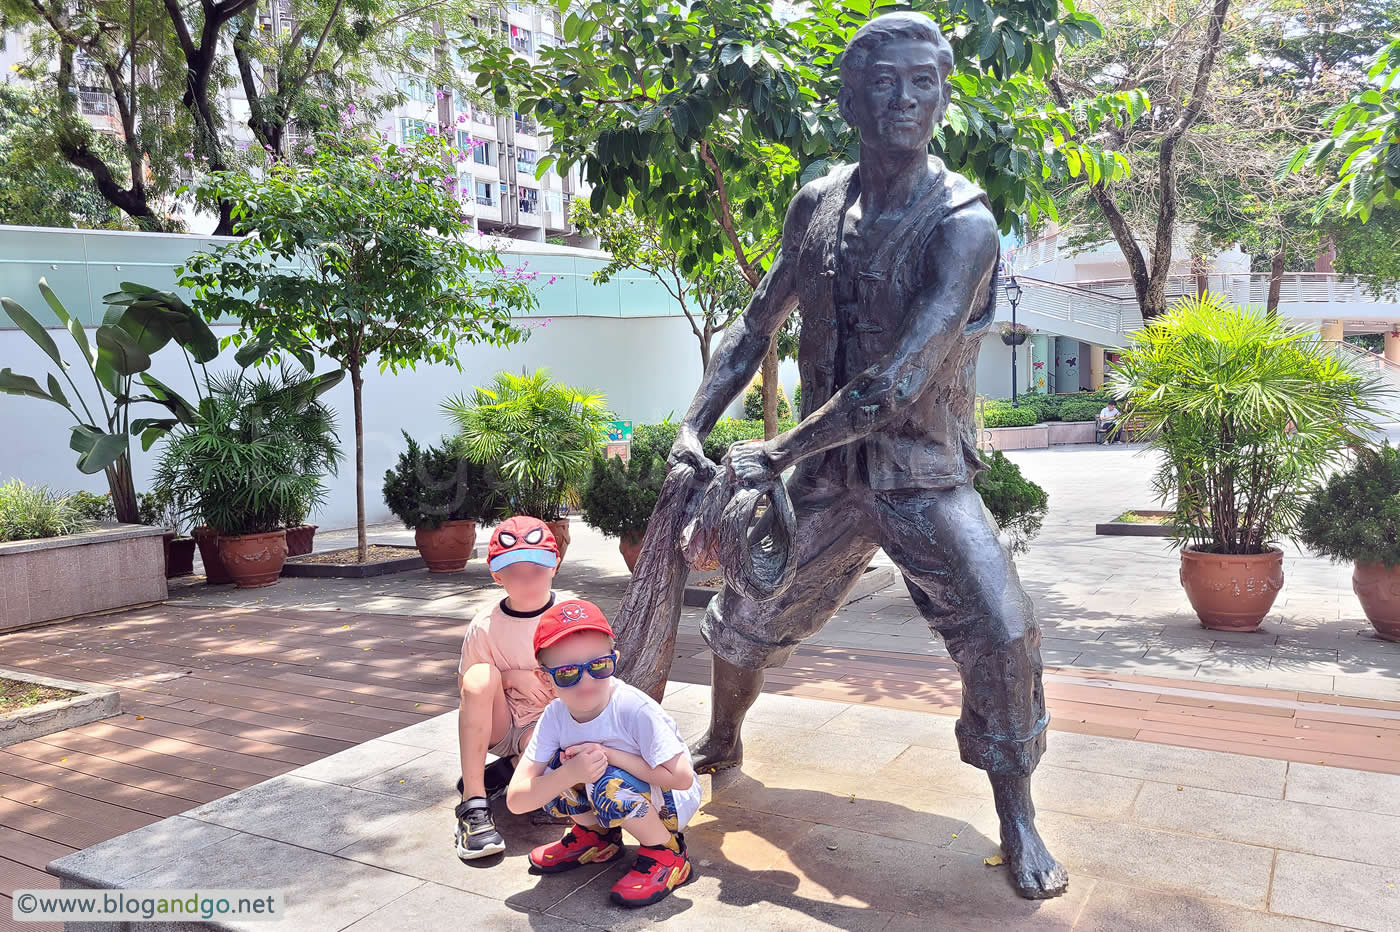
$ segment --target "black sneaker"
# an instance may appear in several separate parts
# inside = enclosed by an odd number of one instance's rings
[[[455,809],[457,824],[455,839],[457,857],[465,861],[488,857],[505,851],[504,839],[494,826],[488,801],[481,797],[474,797],[458,804]]]
[[[486,799],[494,799],[507,789],[516,767],[511,764],[508,758],[498,758],[484,769],[484,780]],[[460,797],[464,792],[464,784],[463,779],[459,777],[455,788]]]

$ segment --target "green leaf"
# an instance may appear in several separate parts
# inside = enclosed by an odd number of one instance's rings
[[[127,331],[117,326],[105,325],[97,329],[96,340],[100,357],[109,363],[120,376],[131,376],[149,369],[151,365],[151,357]]]
[[[758,46],[750,44],[745,44],[742,49],[741,56],[744,62],[751,67],[755,66],[762,57],[762,51]]]
[[[54,313],[69,333],[80,350],[89,367],[96,363],[96,354],[89,343],[84,329],[80,321],[68,314],[64,306],[50,287],[45,278],[41,278],[38,284],[39,290]]]
[[[255,338],[244,343],[236,352],[234,358],[236,364],[242,368],[248,368],[267,356],[276,346],[276,335],[270,330],[261,330]]]
[[[51,372],[47,377],[47,384],[49,391],[49,395],[60,404],[71,410],[71,406],[67,400],[61,386],[54,375]]]
[[[100,431],[87,425],[77,425],[71,430],[70,447],[81,454],[78,461],[78,469],[85,474],[93,474],[101,472],[129,452],[129,438],[123,434],[113,434]]]
[[[0,304],[14,323],[60,368],[68,368],[60,356],[56,345],[43,326],[15,301],[7,297],[0,297]]]
[[[741,49],[740,45],[731,43],[723,46],[720,51],[719,56],[720,63],[725,66],[730,65],[740,57]]]
[[[61,401],[45,392],[33,378],[15,373],[8,367],[0,370],[0,390],[8,394],[23,395],[40,399],[53,401],[68,407],[66,400]]]

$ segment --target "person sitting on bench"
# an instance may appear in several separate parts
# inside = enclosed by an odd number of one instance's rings
[[[1121,417],[1121,412],[1116,406],[1114,401],[1110,399],[1107,404],[1099,413],[1096,418],[1096,443],[1117,442],[1126,443],[1126,430],[1115,430],[1116,423]]]

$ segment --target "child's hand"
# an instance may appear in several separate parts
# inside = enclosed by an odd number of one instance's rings
[[[608,765],[607,757],[602,746],[592,743],[587,743],[566,748],[561,755],[565,762],[561,769],[565,769],[576,783],[592,783],[601,778]]]
[[[525,699],[541,706],[546,705],[556,697],[552,688],[544,684],[533,670],[502,670],[501,677],[503,689],[509,692],[513,692]]]

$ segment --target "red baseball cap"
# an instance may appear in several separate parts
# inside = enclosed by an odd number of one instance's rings
[[[599,631],[611,637],[616,637],[603,612],[593,603],[583,600],[567,600],[553,605],[539,617],[533,639],[533,646],[536,653],[556,643],[565,637],[581,631]]]
[[[528,516],[515,516],[501,523],[494,531],[491,537],[488,550],[488,563],[490,571],[495,572],[514,563],[531,562],[553,568],[558,565],[558,547],[554,534],[543,520]]]

